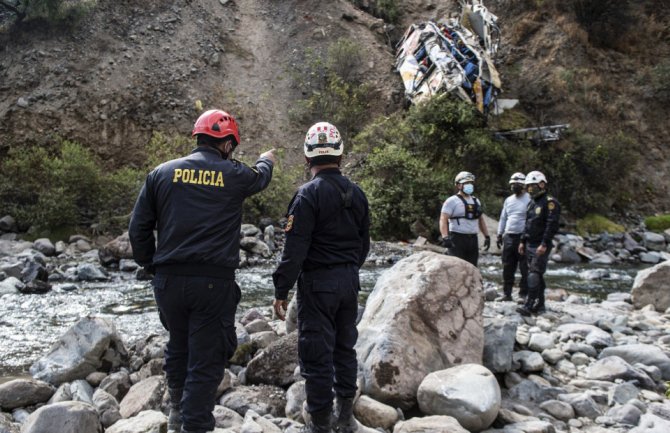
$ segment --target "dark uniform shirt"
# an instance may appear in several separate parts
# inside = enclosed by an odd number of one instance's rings
[[[531,246],[539,246],[541,243],[548,247],[552,247],[552,240],[559,228],[560,204],[555,198],[544,192],[532,199],[528,204],[526,222],[524,232],[522,239]]]
[[[321,268],[352,264],[360,268],[364,262],[370,249],[369,232],[369,213],[367,199],[360,188],[341,175],[339,168],[323,169],[311,181],[300,187],[290,204],[287,216],[286,239],[281,261],[273,276],[276,299],[286,299],[301,271],[308,271]],[[347,210],[341,193],[347,191],[350,184],[352,189],[351,207]],[[338,184],[339,189],[324,178],[326,177]]]
[[[208,147],[198,147],[190,155],[161,164],[149,174],[135,204],[129,228],[129,235],[135,260],[142,266],[154,266],[158,272],[186,275],[199,275],[229,277],[239,265],[240,234],[242,205],[245,198],[266,188],[272,178],[273,162],[263,157],[251,168],[235,160],[224,160],[216,149]],[[158,229],[158,242],[155,246],[154,228]]]

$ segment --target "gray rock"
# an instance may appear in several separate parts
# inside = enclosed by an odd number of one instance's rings
[[[417,393],[417,400],[422,413],[429,415],[443,415],[455,417],[461,426],[471,431],[480,431],[489,427],[496,417],[500,408],[501,400],[500,389],[494,375],[483,366],[475,364],[465,364],[428,374],[419,386]]]
[[[73,401],[80,401],[86,403],[93,404],[92,397],[94,391],[90,384],[84,380],[75,380],[70,385],[70,391]]]
[[[594,400],[587,393],[574,393],[572,394],[563,394],[558,397],[560,400],[571,404],[577,416],[589,418],[594,420],[598,417],[602,415],[602,410]]]
[[[647,305],[653,305],[656,310],[662,312],[670,307],[670,261],[666,261],[650,268],[644,269],[638,272],[635,278],[631,292],[633,304],[636,308],[642,308]]]
[[[224,428],[239,429],[243,425],[244,421],[243,417],[233,410],[220,405],[216,405],[214,409],[213,414],[215,421],[215,428]]]
[[[0,384],[0,408],[10,410],[21,407],[33,405],[46,402],[51,398],[55,391],[54,387],[42,381],[31,379],[16,379]]]
[[[663,376],[663,380],[670,380],[670,359],[660,347],[649,344],[626,344],[626,345],[607,347],[600,354],[600,358],[611,356],[619,356],[627,362],[631,364],[639,363],[650,366],[655,366],[659,368]]]
[[[303,404],[306,400],[305,381],[298,381],[290,386],[286,393],[286,402],[285,413],[287,418],[304,423],[302,416],[302,410]]]
[[[648,250],[653,251],[665,251],[666,242],[665,237],[661,234],[656,233],[652,232],[645,232],[643,235],[643,244]]]
[[[667,433],[670,429],[670,421],[664,419],[650,413],[646,413],[641,416],[639,421],[638,426],[630,430],[629,433]]]
[[[396,424],[392,433],[422,433],[426,432],[435,433],[470,433],[461,426],[455,418],[448,416],[427,416],[425,417],[421,417],[411,418],[405,421],[401,421]]]
[[[415,254],[400,261],[381,275],[367,301],[366,308],[359,326],[359,338],[356,346],[359,369],[362,379],[361,391],[379,401],[402,408],[408,408],[415,405],[417,387],[428,373],[464,363],[482,363],[484,340],[482,321],[483,304],[481,275],[475,267],[457,258],[427,251]]]
[[[53,432],[64,433],[102,433],[103,429],[96,411],[94,407],[89,404],[81,402],[67,401],[44,406],[38,409],[30,415],[23,425],[21,431],[23,433],[49,433]]]
[[[528,348],[533,351],[539,352],[543,352],[545,350],[550,349],[554,347],[554,337],[547,333],[533,333],[530,338]]]
[[[246,373],[247,384],[268,384],[280,386],[286,386],[292,384],[294,380],[293,372],[298,365],[298,333],[294,332],[284,337],[280,338],[261,351],[248,363]]]
[[[666,399],[661,403],[650,403],[647,408],[649,413],[651,413],[662,418],[670,421],[670,400]]]
[[[102,425],[106,428],[112,425],[119,420],[123,418],[120,413],[120,406],[116,399],[110,394],[98,388],[92,396],[92,403],[95,407],[100,417]]]
[[[104,318],[88,316],[82,319],[73,326],[53,345],[49,353],[31,366],[30,371],[34,378],[56,385],[79,379],[84,379],[91,373],[100,369],[103,364],[103,360],[108,361],[110,351],[118,355],[118,365],[127,353],[121,338],[118,334],[112,321]]]
[[[0,282],[0,296],[7,294],[13,294],[20,293],[23,288],[25,288],[25,284],[15,277],[10,276]]]
[[[145,410],[149,410],[153,408],[159,407],[166,389],[166,384],[164,376],[153,376],[133,385],[120,403],[120,407],[119,411],[124,418],[129,418],[134,416]]]
[[[88,263],[84,263],[77,266],[76,272],[77,280],[82,281],[103,281],[109,279],[105,272],[101,269],[93,264]]]
[[[272,329],[268,323],[264,318],[260,318],[252,321],[244,325],[245,328],[249,334],[253,334],[258,332],[267,331],[271,331]]]
[[[541,385],[530,380],[524,379],[523,380],[509,389],[509,393],[510,397],[515,398],[521,401],[543,402],[549,400],[556,399],[561,394],[565,393],[566,391],[560,388]]]
[[[586,374],[586,378],[590,379],[599,380],[613,381],[617,379],[628,380],[635,380],[643,387],[649,389],[655,389],[655,383],[644,373],[634,368],[624,360],[617,356],[610,356],[601,359],[592,364],[587,370]]]
[[[587,343],[596,348],[601,348],[610,346],[614,344],[614,341],[610,334],[595,326],[594,325],[572,323],[568,324],[560,325],[557,329],[558,332],[562,334],[561,339],[566,340],[574,336],[578,336],[580,338],[584,338]]]
[[[542,358],[549,364],[555,364],[561,360],[565,358],[565,353],[559,349],[552,348],[554,349],[548,349],[544,350],[541,354]]]
[[[157,433],[167,431],[167,416],[159,411],[153,410],[147,410],[141,412],[132,418],[119,420],[105,431],[105,433]]]
[[[540,404],[540,408],[542,409],[555,418],[563,421],[567,421],[575,417],[575,413],[573,408],[571,404],[557,400],[548,400]]]
[[[35,240],[32,247],[46,256],[54,256],[56,249],[52,242],[47,238],[42,238]]]
[[[614,422],[622,424],[635,426],[638,424],[640,417],[642,413],[639,408],[631,404],[626,404],[620,405],[614,407],[607,412],[607,416],[611,418]]]
[[[542,371],[545,365],[544,361],[542,357],[539,353],[523,350],[513,353],[513,361],[520,363],[521,371],[528,373],[533,372]]]
[[[484,346],[483,365],[494,373],[502,373],[511,371],[512,367],[512,355],[514,351],[514,347],[517,328],[516,322],[502,318],[484,318],[484,338],[485,342]]]
[[[398,422],[399,418],[398,411],[394,408],[377,401],[365,395],[361,395],[355,402],[354,409],[355,418],[365,425],[372,428],[383,429],[386,431],[391,431],[394,425]]]
[[[631,383],[626,382],[628,383],[616,384],[609,389],[608,394],[608,405],[613,406],[616,404],[622,405],[633,399],[637,398],[639,394],[639,391],[637,387]]]
[[[128,373],[124,371],[120,371],[111,374],[101,381],[99,389],[108,393],[114,397],[117,401],[121,401],[130,389],[132,385]]]
[[[283,417],[286,404],[285,394],[282,388],[268,385],[257,385],[253,386],[236,386],[222,396],[219,401],[221,405],[229,408],[241,415],[246,414],[246,411],[250,409],[262,415],[269,414],[276,417]]]
[[[13,232],[17,231],[16,221],[13,217],[9,215],[6,215],[1,218],[0,219],[0,231],[7,232]]]
[[[642,263],[651,264],[655,264],[659,263],[662,259],[661,255],[659,253],[655,252],[644,252],[639,254],[639,258]]]
[[[114,263],[120,263],[121,260],[132,260],[133,256],[132,247],[129,240],[128,232],[126,231],[121,235],[106,244],[98,250],[98,258],[101,264],[108,266]]]

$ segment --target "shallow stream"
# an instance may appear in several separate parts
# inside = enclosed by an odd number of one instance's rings
[[[26,373],[31,364],[46,353],[57,338],[82,317],[88,314],[112,317],[118,330],[128,343],[155,333],[163,332],[156,310],[151,287],[148,282],[134,280],[132,273],[114,272],[112,282],[90,283],[71,283],[55,284],[49,293],[40,295],[4,295],[0,301],[0,377]],[[562,289],[600,299],[613,292],[630,291],[638,267],[595,267],[587,265],[571,266],[550,265],[546,277],[548,287],[552,289]],[[274,267],[255,267],[238,270],[237,280],[244,293],[237,314],[241,314],[249,308],[270,306],[273,298],[271,274]],[[485,287],[501,287],[501,268],[498,256],[484,256],[479,260]],[[380,274],[388,268],[381,267],[365,267],[361,270],[362,302],[366,299]],[[600,279],[592,280],[594,275],[600,275]]]

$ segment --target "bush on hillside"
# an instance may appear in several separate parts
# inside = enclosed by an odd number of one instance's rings
[[[15,17],[15,22],[19,23],[25,20],[32,19],[42,19],[49,23],[66,24],[71,24],[77,21],[80,17],[84,15],[88,7],[87,2],[83,1],[49,0],[24,0],[20,1],[0,1],[0,10],[6,10]]]
[[[326,55],[321,54],[312,50],[306,50],[304,56],[303,69],[294,74],[294,82],[304,95],[304,99],[300,100],[291,108],[290,113],[292,119],[304,126],[319,121],[325,120],[335,124],[346,142],[362,129],[370,118],[368,101],[374,99],[374,88],[369,84],[361,81],[356,69],[362,55],[360,45],[346,38],[341,38],[331,44]]]
[[[658,232],[664,231],[670,228],[670,215],[666,214],[660,215],[652,216],[645,218],[644,222],[647,229]]]
[[[370,0],[366,1],[358,0],[350,0],[353,4],[378,18],[380,18],[389,23],[398,23],[400,15],[400,11],[398,5],[398,0]]]
[[[625,228],[618,224],[601,215],[595,214],[588,214],[583,218],[578,220],[576,224],[577,233],[582,236],[586,236],[589,234],[598,234],[606,232],[612,234],[625,232]]]

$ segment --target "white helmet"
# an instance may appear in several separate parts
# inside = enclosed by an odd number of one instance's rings
[[[456,175],[455,180],[455,184],[461,184],[475,181],[475,177],[472,173],[464,171],[461,172]]]
[[[333,125],[327,122],[318,122],[309,128],[304,143],[304,153],[306,157],[311,158],[321,156],[340,156],[343,152],[343,142],[337,128]]]
[[[548,183],[545,176],[542,172],[538,171],[531,171],[526,177],[524,183],[525,185],[534,184],[538,184],[541,182]]]
[[[509,184],[519,183],[523,184],[526,178],[526,177],[523,173],[519,172],[516,172],[510,177]]]

